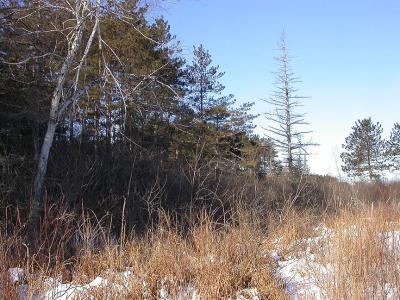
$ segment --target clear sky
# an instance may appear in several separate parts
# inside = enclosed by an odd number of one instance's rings
[[[400,0],[213,0],[181,0],[166,6],[162,13],[169,22],[173,33],[177,35],[177,39],[181,41],[185,56],[190,60],[190,53],[193,45],[203,44],[210,52],[214,61],[226,75],[222,81],[226,86],[226,92],[234,94],[239,102],[256,101],[255,112],[259,113],[271,111],[271,107],[259,99],[268,97],[272,94],[273,71],[277,69],[273,57],[278,54],[276,50],[281,31],[285,29],[287,42],[291,55],[295,57],[292,66],[294,71],[304,81],[299,86],[299,94],[312,97],[305,101],[303,108],[314,132],[311,139],[321,145],[313,150],[314,154],[310,158],[311,169],[314,173],[337,175],[341,162],[339,156],[345,137],[350,133],[351,127],[357,119],[371,116],[374,122],[378,121],[383,125],[385,136],[389,134],[394,122],[400,122]],[[267,122],[261,116],[257,122],[261,126]],[[263,130],[259,127],[256,132],[263,136]]]

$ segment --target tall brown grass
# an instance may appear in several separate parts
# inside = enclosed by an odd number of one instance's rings
[[[399,266],[400,254],[400,205],[396,203],[385,203],[363,205],[356,209],[343,209],[333,214],[315,215],[305,212],[293,212],[286,220],[272,231],[267,246],[269,251],[277,249],[282,258],[303,258],[306,262],[304,268],[300,272],[306,273],[321,290],[324,299],[398,299],[400,295],[400,270]],[[316,228],[326,227],[330,233],[316,242],[309,242],[311,238],[315,237],[321,234]],[[328,268],[329,272],[325,272],[324,268]],[[311,255],[305,255],[307,250]],[[310,299],[304,295],[305,299]]]
[[[45,288],[45,277],[58,277],[64,282],[72,282],[78,284],[85,284],[100,276],[118,284],[117,274],[128,269],[134,274],[129,281],[128,288],[121,289],[99,288],[90,290],[85,296],[94,296],[98,299],[141,299],[146,295],[147,299],[159,299],[162,285],[172,299],[176,299],[178,295],[182,295],[187,287],[194,287],[201,299],[235,299],[240,293],[249,288],[256,288],[261,299],[286,299],[282,287],[274,276],[274,261],[265,254],[262,246],[266,236],[266,231],[259,228],[243,214],[233,225],[215,223],[206,212],[200,212],[190,228],[184,228],[176,224],[167,213],[160,211],[157,226],[150,227],[144,235],[129,235],[125,238],[114,238],[105,222],[98,220],[94,222],[86,215],[82,216],[75,233],[73,245],[69,245],[65,235],[58,236],[58,247],[70,248],[73,253],[69,259],[61,255],[62,250],[53,249],[56,257],[49,255],[47,262],[43,250],[52,245],[47,239],[57,240],[54,236],[43,237],[43,242],[36,253],[27,254],[23,246],[17,246],[23,244],[22,236],[17,233],[12,236],[0,235],[0,267],[4,282],[1,287],[0,299],[16,299],[17,289],[7,278],[7,268],[19,266],[27,271],[26,281],[30,288],[30,296]],[[62,228],[72,228],[71,219],[63,212],[58,219]]]
[[[326,265],[330,265],[334,271],[333,276],[327,280],[321,280],[321,284],[330,299],[387,299],[389,293],[392,293],[391,299],[398,299],[400,290],[400,270],[399,266],[400,252],[400,242],[398,232],[400,232],[400,209],[398,205],[390,205],[386,204],[375,207],[365,208],[361,211],[355,212],[343,212],[338,216],[328,221],[334,233],[327,241],[331,244],[322,251],[321,262]]]
[[[210,213],[202,210],[178,217],[159,209],[156,223],[150,224],[142,233],[127,232],[123,220],[118,234],[113,228],[110,214],[99,220],[90,210],[76,215],[62,205],[49,205],[45,207],[42,225],[35,249],[24,243],[24,224],[20,222],[2,227],[0,231],[0,299],[17,299],[18,285],[12,284],[7,271],[11,267],[22,267],[26,272],[26,277],[23,281],[29,284],[29,296],[45,288],[47,277],[56,277],[65,283],[85,284],[100,276],[118,284],[121,279],[115,274],[128,270],[133,272],[125,289],[91,289],[88,293],[98,299],[143,299],[144,295],[149,299],[160,299],[160,288],[165,289],[173,300],[183,296],[185,288],[194,287],[201,299],[235,299],[249,288],[256,288],[261,299],[286,299],[285,286],[275,275],[276,263],[269,255],[272,249],[279,247],[280,253],[291,256],[302,255],[305,246],[295,242],[315,235],[314,227],[323,224],[335,233],[313,249],[320,264],[332,266],[334,276],[316,278],[328,299],[358,299],[383,298],[386,287],[400,288],[397,247],[388,247],[388,237],[382,234],[400,230],[400,213],[398,184],[362,183],[354,185],[344,184],[336,181],[318,182],[307,181],[308,187],[300,186],[290,193],[280,196],[283,202],[274,210],[259,212],[259,198],[255,207],[242,200],[240,206],[232,206],[224,222],[216,221]],[[296,201],[304,201],[306,196],[314,204],[312,192],[316,188],[328,204],[317,209],[312,205],[296,205]],[[309,272],[318,276],[318,271],[310,268]]]

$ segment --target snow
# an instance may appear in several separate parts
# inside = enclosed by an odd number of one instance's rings
[[[277,276],[283,280],[286,286],[287,295],[292,299],[326,299],[323,291],[318,284],[318,278],[310,270],[319,270],[323,274],[328,274],[329,270],[324,266],[318,264],[312,261],[313,257],[309,256],[304,258],[297,258],[280,261],[278,261],[278,267],[276,273]]]
[[[177,300],[200,300],[200,296],[197,291],[195,286],[191,284],[189,284],[184,290],[180,291],[180,292],[177,297]]]
[[[24,270],[20,268],[9,268],[9,273],[10,281],[14,284],[20,283],[17,289],[18,300],[25,300],[29,299],[36,300],[70,300],[76,298],[83,297],[86,299],[96,299],[88,295],[90,291],[97,288],[106,288],[110,291],[114,291],[116,290],[120,291],[127,287],[129,282],[133,274],[130,270],[120,273],[115,273],[109,272],[116,281],[111,283],[108,279],[99,276],[87,284],[79,285],[77,284],[63,283],[58,279],[49,277],[44,279],[43,286],[43,291],[34,293],[35,294],[29,298],[29,286],[26,284],[21,284],[25,279],[26,276]]]
[[[109,279],[99,276],[94,279],[90,282],[86,284],[81,284],[63,283],[58,279],[49,277],[45,278],[42,291],[34,293],[34,295],[29,295],[29,288],[28,284],[20,284],[25,278],[25,273],[23,269],[19,268],[10,268],[9,275],[11,281],[16,284],[20,283],[17,289],[18,300],[60,300],[85,299],[96,300],[95,296],[90,296],[90,292],[99,288],[109,292],[105,295],[109,295],[107,299],[111,299],[116,294],[121,293],[125,290],[129,289],[129,284],[140,279],[135,276],[131,270],[127,270],[124,272],[118,273],[108,270],[106,272]],[[200,300],[200,296],[194,284],[190,283],[180,289],[176,297],[172,297],[169,293],[166,287],[167,280],[165,279],[160,281],[160,286],[158,292],[158,299],[167,300]],[[257,289],[248,288],[238,292],[235,298],[230,298],[227,300],[260,300]],[[141,285],[143,289],[143,299],[151,299],[152,297],[147,282],[141,281]]]
[[[96,299],[92,296],[88,295],[91,290],[98,288],[107,289],[110,293],[114,291],[122,291],[128,288],[130,279],[134,279],[132,272],[133,271],[127,270],[124,272],[118,273],[114,273],[110,270],[107,272],[113,280],[112,281],[105,278],[99,276],[86,285],[62,284],[61,282],[55,281],[55,284],[49,289],[45,293],[44,299],[49,300],[62,300],[73,299],[74,297],[85,296],[90,298],[88,299]]]
[[[18,300],[60,300],[83,299],[96,300],[96,298],[89,295],[90,290],[98,288],[107,288],[107,292],[113,290],[120,291],[129,287],[129,280],[133,280],[137,279],[130,270],[120,273],[114,273],[108,269],[108,273],[114,278],[118,278],[115,282],[99,276],[87,284],[78,285],[80,284],[62,283],[57,279],[49,277],[44,280],[44,291],[37,292],[32,295],[29,294],[29,286],[26,284],[20,284],[17,290]],[[158,293],[158,299],[167,300],[200,300],[200,296],[195,286],[189,283],[188,285],[182,288],[174,298],[169,295],[166,286],[166,280],[162,280],[160,286]],[[260,300],[257,289],[252,288],[242,290],[237,293],[235,298],[228,298],[228,300]],[[21,281],[20,279],[25,277],[25,273],[23,269],[19,268],[11,268],[9,271],[10,279],[13,283],[17,283]],[[148,289],[148,285],[144,282],[141,283],[144,290],[143,299],[150,299],[151,295]],[[107,299],[111,299],[110,295]]]
[[[275,272],[275,276],[284,282],[288,298],[297,300],[304,299],[327,299],[328,297],[323,285],[334,281],[335,275],[335,269],[328,263],[323,264],[318,258],[325,252],[330,252],[330,238],[335,237],[335,232],[331,229],[321,226],[314,229],[316,236],[294,241],[289,247],[291,250],[300,248],[306,250],[296,251],[288,251],[293,255],[284,256],[279,249],[280,239],[274,240],[277,248],[271,251],[270,255],[276,262],[277,266]],[[400,258],[400,231],[392,231],[379,234],[376,239],[384,242],[386,250]],[[384,299],[391,300],[398,299],[399,294],[396,287],[394,287],[389,283],[385,283],[383,288],[376,290],[366,291],[367,294],[371,293],[371,299]],[[340,233],[356,239],[360,237],[362,229],[358,226],[353,225],[346,229]]]
[[[83,286],[74,285],[68,284],[57,284],[52,288],[45,292],[44,299],[49,300],[62,300],[73,299],[73,297],[77,297]]]
[[[386,232],[379,235],[381,236],[379,236],[385,243],[386,248],[388,252],[394,253],[398,256],[400,256],[400,231],[389,231],[391,232]]]
[[[19,286],[17,290],[17,296],[19,300],[29,300],[28,293],[29,286],[27,284],[23,284]],[[32,297],[32,300],[40,300],[36,297]]]
[[[16,284],[14,283],[20,282],[20,283],[24,281],[25,279],[25,272],[22,268],[18,268],[18,267],[16,268],[11,268],[8,270],[9,274],[9,276],[11,283]]]
[[[275,272],[275,276],[284,282],[286,292],[290,299],[327,299],[324,291],[320,286],[320,277],[329,277],[332,273],[330,266],[323,265],[317,262],[316,255],[314,249],[321,249],[324,245],[327,239],[333,235],[333,230],[324,226],[318,226],[313,229],[313,236],[303,239],[294,241],[289,247],[291,255],[284,256],[279,249],[282,242],[279,238],[273,241],[278,248],[271,251],[270,255],[276,262],[277,266]]]
[[[234,298],[230,297],[226,300],[260,300],[260,298],[258,294],[258,290],[255,288],[246,288],[248,289],[244,289],[236,293],[236,297]]]
[[[309,237],[297,240],[282,248],[283,239],[274,240],[275,249],[268,253],[276,263],[275,276],[283,282],[289,299],[299,300],[304,299],[327,299],[326,283],[331,284],[338,277],[334,266],[330,265],[329,260],[320,259],[332,249],[331,239],[339,233],[322,225],[313,229]],[[25,283],[28,281],[26,272],[21,268],[10,268],[8,271],[11,283],[18,285],[17,292],[19,300],[68,300],[76,298],[96,300],[95,296],[90,296],[91,292],[100,289],[109,299],[130,289],[133,283],[141,285],[144,299],[149,299],[153,296],[147,283],[134,274],[132,269],[127,269],[123,272],[116,272],[112,270],[106,270],[102,276],[98,276],[91,281],[85,284],[62,283],[58,278],[45,278],[42,291],[36,291],[33,296],[29,294],[29,286]],[[180,288],[175,296],[171,296],[167,287],[174,282],[165,278],[159,282],[157,294],[158,299],[167,300],[199,300],[200,296],[194,284],[188,283]],[[400,231],[393,230],[381,233],[371,239],[376,242],[380,242],[390,255],[395,255],[397,263],[400,259]],[[393,300],[398,298],[399,294],[398,287],[388,281],[384,281],[379,287],[370,287],[365,291],[368,298]],[[261,300],[256,288],[248,288],[237,292],[234,296],[228,298],[227,300]],[[357,239],[361,237],[363,228],[354,225],[340,231],[341,236]],[[217,259],[212,256],[207,256],[205,260],[211,264]]]

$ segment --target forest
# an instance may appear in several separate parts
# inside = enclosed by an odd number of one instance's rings
[[[400,123],[395,123],[388,140],[383,138],[381,124],[373,122],[368,116],[355,122],[348,137],[343,137],[341,169],[347,177],[312,174],[308,162],[319,142],[312,140],[313,127],[307,119],[305,97],[298,94],[301,84],[283,31],[276,39],[279,45],[272,96],[264,100],[265,111],[254,113],[254,98],[247,102],[239,101],[220,83],[225,74],[207,48],[207,42],[192,47],[190,60],[182,54],[181,42],[172,33],[168,20],[162,17],[147,18],[151,5],[138,0],[8,1],[0,1],[0,299],[289,299],[396,299],[400,292],[400,270],[390,262],[399,260],[399,208],[400,184],[385,177],[400,170]],[[299,262],[311,260],[317,265],[314,256],[318,256],[318,280],[307,274],[294,281],[298,273],[288,267],[291,259],[304,275],[309,271]],[[256,134],[254,122],[259,118],[266,120],[265,135]],[[372,236],[385,237],[376,243],[365,242]]]

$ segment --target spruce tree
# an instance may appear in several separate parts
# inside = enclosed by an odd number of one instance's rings
[[[375,124],[371,121],[371,117],[366,119],[358,120],[352,128],[352,133],[345,139],[345,143],[342,147],[346,150],[340,155],[343,162],[342,170],[352,177],[362,177],[366,175],[371,180],[379,178],[382,172],[386,167],[384,156],[385,150],[385,141],[381,138],[382,128],[379,122]]]

